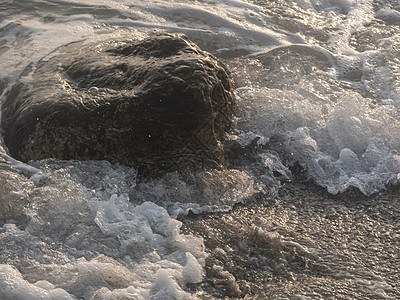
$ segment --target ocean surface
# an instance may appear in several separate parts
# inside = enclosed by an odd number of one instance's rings
[[[238,105],[232,130],[225,135],[227,170],[208,170],[188,176],[173,172],[156,179],[140,178],[134,169],[105,161],[63,161],[52,159],[22,163],[9,156],[5,144],[0,142],[0,300],[69,299],[400,299],[400,3],[396,0],[175,0],[0,0],[0,104],[4,102],[18,83],[29,84],[37,65],[57,55],[60,47],[76,42],[87,44],[117,39],[138,40],[162,32],[181,33],[226,64],[234,77]]]

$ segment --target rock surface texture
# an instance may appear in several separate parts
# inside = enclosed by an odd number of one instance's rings
[[[58,54],[41,63],[34,72],[29,84],[19,83],[14,86],[2,108],[3,114],[2,125],[5,143],[11,155],[23,161],[49,158],[87,160],[106,160],[136,167],[140,170],[165,169],[216,167],[224,163],[223,144],[224,132],[230,127],[234,106],[233,83],[229,72],[223,64],[210,54],[201,50],[183,35],[162,34],[137,41],[110,41],[98,44],[73,43],[58,50]]]

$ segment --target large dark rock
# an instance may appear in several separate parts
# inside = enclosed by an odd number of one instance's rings
[[[139,42],[125,41],[110,41],[94,45],[85,45],[81,43],[73,43],[58,50],[58,54],[38,66],[28,84],[19,83],[14,86],[2,108],[4,140],[12,156],[23,161],[49,158],[86,160],[103,159],[145,169],[176,169],[184,167],[215,167],[224,163],[222,142],[224,134],[231,122],[234,104],[232,79],[227,68],[212,55],[200,49],[183,35],[165,34],[147,38]]]

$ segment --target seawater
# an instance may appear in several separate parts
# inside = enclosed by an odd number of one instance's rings
[[[328,299],[396,299],[400,297],[399,279],[400,213],[398,186],[400,175],[400,6],[395,0],[339,0],[253,1],[225,0],[194,1],[76,0],[3,0],[0,5],[0,101],[4,102],[13,87],[20,81],[28,84],[37,64],[57,55],[59,47],[75,42],[90,43],[113,39],[139,39],[162,32],[182,32],[202,48],[218,57],[229,67],[235,79],[238,110],[232,130],[226,135],[228,170],[211,170],[187,176],[171,172],[158,179],[139,180],[134,169],[101,161],[86,162],[47,160],[22,163],[10,157],[4,144],[0,144],[0,299],[189,299],[193,298]]]

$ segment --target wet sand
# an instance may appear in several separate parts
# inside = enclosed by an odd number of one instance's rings
[[[328,193],[322,188],[308,182],[297,182],[285,183],[277,197],[258,195],[244,205],[238,205],[229,213],[190,216],[184,219],[184,232],[204,237],[209,256],[206,263],[206,277],[200,288],[196,286],[192,287],[202,299],[382,299],[400,299],[400,187],[391,187],[380,193],[367,197],[355,189],[335,196]]]

